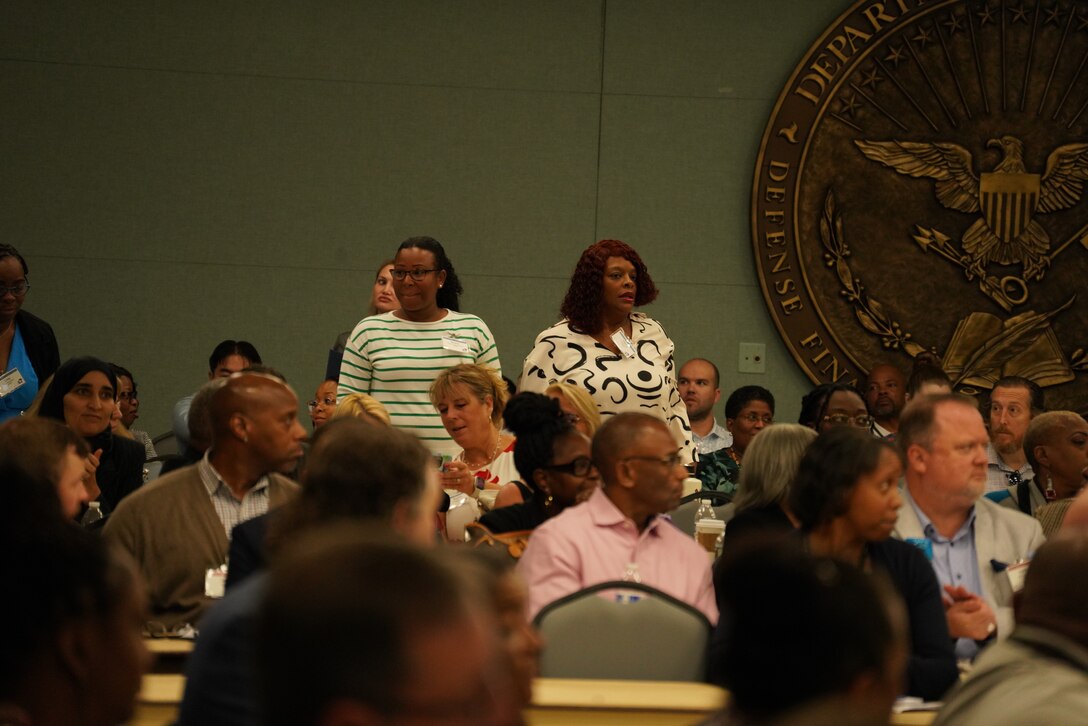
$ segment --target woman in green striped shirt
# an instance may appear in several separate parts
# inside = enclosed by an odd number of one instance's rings
[[[387,408],[393,425],[412,432],[435,454],[457,455],[461,448],[449,436],[428,396],[431,384],[441,371],[462,363],[478,363],[501,371],[498,352],[491,332],[481,318],[458,311],[461,285],[441,244],[431,237],[412,237],[398,247],[392,272],[394,288],[401,306],[399,310],[365,318],[355,328],[349,337],[340,370],[338,392],[341,397],[353,392],[370,394]]]

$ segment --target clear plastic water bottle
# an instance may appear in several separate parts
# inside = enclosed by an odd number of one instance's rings
[[[100,501],[93,501],[88,504],[88,508],[83,515],[80,521],[81,525],[86,528],[103,519],[104,515],[101,509]]]
[[[695,517],[696,522],[702,519],[717,519],[715,511],[710,499],[708,498],[701,498]]]
[[[617,603],[633,603],[641,600],[641,593],[636,590],[617,590],[615,598]],[[639,567],[637,563],[627,563],[625,569],[622,579],[625,582],[642,583],[639,571]]]

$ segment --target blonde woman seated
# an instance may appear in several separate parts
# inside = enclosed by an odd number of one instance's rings
[[[502,432],[502,414],[510,393],[498,371],[490,367],[477,364],[459,364],[440,373],[431,386],[430,397],[448,434],[462,448],[454,460],[444,464],[440,479],[443,487],[474,495],[481,489],[500,489],[502,485],[519,478],[513,457],[515,438]]]
[[[386,425],[391,425],[391,419],[384,405],[369,395],[360,393],[351,393],[341,398],[330,418],[353,417],[380,422]]]
[[[576,429],[591,439],[600,427],[601,421],[599,410],[587,391],[583,388],[562,382],[557,382],[550,385],[545,389],[544,394],[558,401],[561,410]]]
[[[591,440],[601,424],[600,414],[593,400],[584,389],[566,383],[559,382],[549,385],[545,390],[545,395],[558,402],[561,413],[570,426]],[[529,500],[533,493],[529,485],[522,481],[516,479],[503,485],[496,498],[492,508],[496,509],[522,503]]]

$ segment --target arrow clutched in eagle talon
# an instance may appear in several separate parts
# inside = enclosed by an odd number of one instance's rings
[[[1083,248],[1088,249],[1088,224],[1083,226],[1068,239],[1047,256],[1048,261],[1052,262],[1058,255],[1068,247],[1075,242],[1079,242]]]
[[[1026,301],[1028,294],[1027,286],[1021,279],[1011,276],[999,279],[987,274],[979,263],[969,264],[949,243],[950,237],[933,228],[927,230],[916,224],[917,233],[912,237],[925,252],[932,251],[961,268],[969,281],[978,276],[980,290],[991,298],[1007,312],[1012,312],[1013,307]],[[1010,297],[1006,290],[1017,290],[1017,298]]]

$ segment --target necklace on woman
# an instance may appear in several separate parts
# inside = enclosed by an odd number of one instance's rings
[[[502,449],[503,439],[502,435],[500,433],[497,438],[497,442],[491,454],[488,458],[481,460],[478,464],[470,463],[467,458],[464,457],[464,452],[462,452],[461,460],[464,462],[469,469],[474,471],[482,468],[493,461],[498,455]]]

